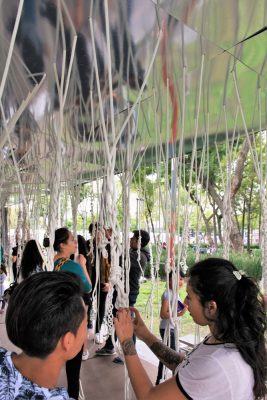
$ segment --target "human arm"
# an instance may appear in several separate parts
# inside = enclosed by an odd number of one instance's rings
[[[76,4],[75,7],[73,20],[74,22],[76,31],[78,32],[81,30],[84,20],[84,14],[85,16],[84,9],[84,0],[76,0]]]
[[[122,348],[124,354],[129,376],[135,393],[138,400],[159,400],[166,398],[169,400],[185,400],[186,398],[179,389],[176,382],[176,378],[174,377],[163,383],[155,387],[152,384],[138,356],[132,339],[133,331],[133,324],[130,311],[125,309],[120,309],[114,321],[117,335],[121,344]]]
[[[160,314],[160,318],[163,319],[170,319],[171,317],[169,303],[168,298],[163,298],[162,300]],[[185,313],[187,310],[187,306],[184,304],[183,303],[184,307],[181,311],[177,311],[177,317],[182,317]]]
[[[111,284],[107,282],[103,283],[102,282],[102,286],[101,291],[106,292],[106,293],[109,292],[110,288],[111,290]]]
[[[13,247],[12,250],[12,262],[13,264],[16,263],[17,259],[17,247]]]
[[[85,275],[91,286],[92,286],[91,280],[87,270],[86,263],[86,259],[83,254],[79,254],[77,258],[77,261],[81,266]]]
[[[145,342],[151,350],[168,369],[175,371],[176,367],[183,361],[184,355],[173,350],[163,343],[156,336],[152,334],[146,326],[141,317],[137,309],[131,306],[131,310],[135,313],[134,324],[134,332],[138,338]]]
[[[161,319],[169,319],[170,317],[169,306],[169,302],[167,298],[163,298],[161,303],[160,316]]]
[[[70,260],[69,260],[63,264],[61,268],[61,271],[66,271],[71,272],[79,276],[83,284],[83,289],[85,293],[89,293],[91,291],[92,287],[86,276],[82,267],[80,264],[74,261]]]

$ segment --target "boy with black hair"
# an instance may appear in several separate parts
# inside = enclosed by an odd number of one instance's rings
[[[18,285],[10,298],[6,314],[6,327],[8,336],[11,342],[22,350],[21,354],[12,353],[0,347],[0,398],[7,398],[11,400],[17,398],[38,398],[38,400],[46,399],[69,400],[67,389],[56,387],[60,372],[66,361],[72,359],[80,351],[87,333],[87,322],[85,306],[82,298],[83,294],[80,281],[74,274],[65,272],[42,272],[31,276]]]
[[[130,240],[130,249],[129,253],[130,257],[130,262],[129,283],[130,287],[129,298],[129,306],[134,306],[136,302],[139,293],[140,283],[140,278],[144,270],[146,265],[150,260],[150,255],[149,251],[145,248],[150,240],[150,236],[148,232],[142,229],[140,230],[134,230],[132,238]],[[139,250],[138,252],[139,244],[140,239],[140,260],[139,257]]]

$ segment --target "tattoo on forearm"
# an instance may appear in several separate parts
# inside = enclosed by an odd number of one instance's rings
[[[171,349],[167,346],[161,342],[157,341],[150,346],[151,351],[156,355],[165,366],[172,370],[176,370],[175,369],[179,363],[183,361],[183,356],[175,351],[175,350]]]
[[[134,355],[136,355],[137,354],[134,343],[132,339],[128,339],[124,341],[121,346],[122,346],[122,349],[125,356]]]

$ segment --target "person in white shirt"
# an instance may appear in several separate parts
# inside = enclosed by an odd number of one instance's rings
[[[4,264],[1,264],[0,267],[0,301],[1,303],[0,314],[4,313],[5,303],[6,303],[4,297],[4,283],[7,277],[7,273],[6,268]]]
[[[173,285],[173,278],[177,280],[176,275],[173,275],[173,271],[170,271],[168,278],[168,286],[165,290],[163,294],[161,299],[160,320],[160,335],[163,341],[166,335],[167,341],[166,343],[170,348],[174,350],[176,349],[175,336],[175,327],[171,317],[172,313],[171,309],[172,305],[174,292],[173,293],[173,286],[175,286],[174,290],[178,290],[177,291],[183,287],[185,275],[183,271],[179,271],[179,277],[177,285]],[[176,308],[177,316],[180,319],[187,309],[187,307],[182,303],[178,292],[176,300],[177,302]],[[158,372],[156,380],[156,385],[160,384],[163,374],[163,363],[159,360]]]
[[[266,318],[263,299],[258,286],[253,279],[241,274],[230,261],[218,258],[209,258],[195,264],[189,272],[189,279],[187,285],[187,296],[185,302],[194,321],[201,326],[209,326],[210,334],[189,354],[185,357],[166,346],[148,330],[136,309],[120,309],[114,321],[117,335],[120,341],[124,354],[129,376],[137,399],[154,400],[160,399],[177,400],[191,399],[196,400],[243,400],[262,399],[266,394],[266,373],[267,357],[265,344]],[[164,382],[154,387],[146,373],[138,357],[132,338],[134,330],[137,336],[147,344],[150,348],[167,367],[175,371],[175,376]],[[135,318],[131,317],[131,312],[135,312]]]

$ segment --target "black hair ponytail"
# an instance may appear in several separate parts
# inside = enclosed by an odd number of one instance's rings
[[[245,361],[250,365],[253,370],[255,383],[254,386],[254,391],[255,399],[262,399],[267,392],[265,382],[267,378],[267,356],[265,343],[266,319],[263,297],[260,295],[259,286],[250,278],[243,275],[240,280],[236,282],[236,314],[235,323],[233,331],[236,346]]]
[[[266,318],[263,298],[260,293],[257,283],[251,278],[241,275],[232,263],[226,260],[218,258],[209,258],[195,264],[191,269],[189,274],[190,280],[189,282],[193,290],[198,296],[203,307],[211,300],[215,301],[217,305],[217,315],[214,321],[216,328],[216,338],[224,342],[230,343],[234,343],[245,361],[250,365],[253,370],[255,383],[253,388],[255,399],[262,399],[267,392],[265,383],[267,376],[266,372],[267,358],[264,335],[266,328]]]

